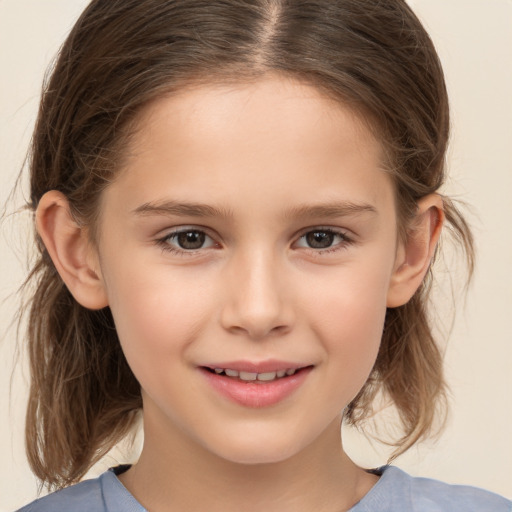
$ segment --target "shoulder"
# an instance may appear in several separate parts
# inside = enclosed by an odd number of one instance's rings
[[[469,486],[447,484],[437,480],[413,477],[395,467],[386,467],[381,469],[382,475],[379,481],[363,500],[353,508],[353,512],[372,512],[376,510],[380,512],[480,512],[512,512],[512,502],[498,495],[485,490]]]
[[[483,489],[470,486],[460,485],[450,485],[436,480],[425,478],[415,478],[409,477],[411,482],[411,494],[413,498],[415,506],[419,511],[424,510],[433,510],[457,512],[459,511],[470,512],[512,512],[512,502],[496,494]],[[422,508],[418,507],[421,503]]]
[[[67,512],[71,511],[76,512],[105,512],[102,496],[102,492],[99,478],[85,481],[80,483],[50,494],[42,498],[38,499],[22,508],[17,512]]]
[[[107,471],[97,478],[85,481],[56,492],[35,501],[22,508],[17,512],[136,512],[147,512],[126,489],[116,476],[128,466],[121,466]]]

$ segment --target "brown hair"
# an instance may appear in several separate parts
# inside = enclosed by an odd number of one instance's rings
[[[442,70],[432,42],[414,14],[403,0],[93,0],[80,17],[62,48],[43,93],[31,151],[31,208],[35,210],[43,193],[55,188],[67,196],[75,219],[93,228],[99,197],[113,179],[138,113],[151,100],[196,81],[227,80],[253,80],[267,72],[281,73],[308,82],[364,115],[380,138],[387,153],[387,166],[395,181],[399,223],[404,234],[420,198],[439,189],[444,180],[444,162],[449,130],[448,102]],[[29,314],[28,341],[31,369],[31,384],[26,431],[28,457],[35,474],[51,487],[60,487],[78,480],[100,457],[129,432],[141,407],[140,388],[122,353],[109,309],[90,311],[77,303],[63,284],[41,240],[36,236],[40,255],[30,275],[35,287]],[[400,453],[431,431],[437,404],[445,395],[441,353],[433,337],[426,308],[430,279],[429,275],[410,302],[387,312],[381,348],[370,379],[345,412],[346,421],[357,425],[371,413],[375,395],[382,390],[397,407],[404,434],[395,442]],[[445,214],[472,267],[472,239],[467,223],[449,199],[444,197]]]

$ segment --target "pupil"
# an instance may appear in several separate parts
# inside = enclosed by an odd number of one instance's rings
[[[333,242],[333,237],[334,237],[333,233],[328,232],[324,231],[314,231],[316,232],[311,232],[306,235],[306,239],[309,246],[313,248],[326,248],[331,246]]]
[[[201,248],[203,246],[205,239],[205,234],[197,231],[191,231],[178,234],[178,243],[181,248],[190,250],[197,249]]]

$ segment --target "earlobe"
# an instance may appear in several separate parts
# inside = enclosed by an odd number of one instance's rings
[[[388,291],[387,306],[391,308],[403,305],[409,301],[421,284],[427,272],[435,252],[435,249],[439,239],[444,221],[443,201],[441,196],[437,194],[430,194],[419,201],[417,214],[407,236],[407,240],[400,245],[397,255],[395,266]]]
[[[71,214],[69,204],[66,197],[60,192],[53,190],[43,195],[39,203],[36,213],[36,224],[38,232],[57,270],[70,292],[81,305],[90,309],[100,309],[108,305],[108,301],[100,271],[96,252],[90,243],[87,230],[76,223]]]

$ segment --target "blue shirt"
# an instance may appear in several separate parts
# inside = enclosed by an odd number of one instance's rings
[[[469,486],[449,485],[436,480],[412,477],[396,467],[387,466],[378,470],[382,475],[378,482],[362,500],[351,508],[349,512],[512,512],[512,502],[491,492]],[[105,472],[98,478],[85,481],[39,499],[19,510],[18,512],[148,512],[135,499],[122,484],[115,474],[127,468],[122,466]]]

